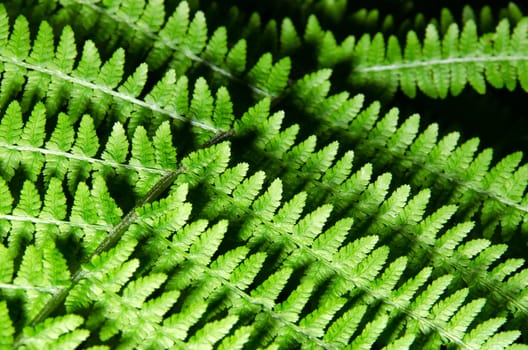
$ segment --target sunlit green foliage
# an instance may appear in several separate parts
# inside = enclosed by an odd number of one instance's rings
[[[389,100],[397,93],[443,100],[471,88],[484,95],[491,89],[528,90],[528,20],[513,3],[493,15],[490,5],[477,10],[464,6],[460,22],[450,9],[439,9],[438,18],[419,13],[398,25],[396,13],[358,7],[346,1],[271,1],[253,6],[218,2],[143,0],[15,0],[0,4],[0,349],[164,349],[370,349],[528,349],[528,268],[519,252],[526,247],[528,228],[528,170],[519,151],[495,160],[491,148],[479,149],[479,138],[466,139],[462,132],[445,133],[440,122],[423,125],[418,114],[403,117]],[[372,85],[382,91],[383,102],[373,101],[367,90]]]

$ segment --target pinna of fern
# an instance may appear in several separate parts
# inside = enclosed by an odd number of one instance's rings
[[[473,21],[467,21],[461,31],[456,24],[451,24],[441,40],[436,28],[430,24],[426,29],[425,38],[421,46],[417,36],[412,30],[408,33],[403,52],[397,39],[392,37],[385,43],[380,35],[375,36],[371,41],[368,36],[362,37],[358,42],[355,49],[357,57],[369,57],[368,61],[358,60],[351,76],[352,83],[361,84],[365,81],[372,84],[389,80],[393,84],[385,86],[392,90],[399,84],[403,92],[411,97],[415,96],[417,87],[428,96],[435,98],[445,98],[448,92],[457,96],[468,82],[478,93],[485,93],[486,81],[495,88],[505,87],[510,90],[514,90],[518,81],[523,89],[527,91],[526,70],[527,24],[525,20],[520,21],[510,33],[510,22],[504,20],[499,23],[495,32],[479,37],[477,33],[477,27]]]
[[[208,88],[205,81],[198,79],[194,94],[194,101],[189,108],[187,98],[188,93],[186,77],[181,77],[177,82],[174,71],[170,70],[149,93],[139,98],[147,79],[147,65],[141,65],[123,82],[124,54],[123,50],[117,50],[107,62],[102,66],[97,50],[91,41],[86,41],[81,59],[74,68],[74,63],[77,55],[75,41],[71,29],[65,27],[56,50],[50,25],[43,22],[32,45],[29,39],[29,30],[27,21],[21,16],[17,20],[11,32],[8,28],[8,20],[4,9],[2,18],[4,50],[1,55],[4,72],[2,84],[2,105],[25,86],[21,106],[26,111],[34,99],[40,99],[45,97],[46,105],[51,114],[55,114],[65,103],[73,124],[87,108],[95,119],[95,125],[101,123],[109,111],[123,123],[132,116],[131,127],[140,124],[146,111],[181,121],[192,119],[191,123],[204,130],[217,131],[208,121],[199,121],[207,112],[206,106],[213,109],[213,102],[207,94]],[[194,111],[193,105],[206,103],[202,117]],[[219,89],[219,98],[225,100],[225,91]],[[194,113],[192,118],[184,117],[190,107],[189,113]],[[220,116],[216,113],[217,118],[229,118],[229,114]],[[226,123],[219,121],[220,126]],[[228,113],[228,108],[222,107]]]
[[[59,1],[51,0],[29,16],[39,21],[46,20],[58,27],[71,26],[80,33],[87,31],[91,33],[90,40],[104,49],[103,54],[110,55],[119,47],[126,47],[132,57],[145,57],[150,70],[157,72],[166,65],[175,70],[178,76],[194,76],[195,72],[201,72],[200,67],[205,67],[208,72],[208,82],[215,87],[236,85],[248,88],[256,98],[269,97],[278,97],[287,84],[287,77],[291,64],[288,57],[273,63],[269,54],[259,52],[253,54],[247,53],[247,40],[242,37],[228,39],[225,26],[219,26],[211,35],[207,34],[207,22],[202,11],[191,10],[189,5],[186,1],[179,2],[175,9],[168,13],[166,21],[160,21],[160,15],[167,12],[166,7],[170,7],[160,1],[139,2],[88,3],[81,1]],[[19,11],[31,6],[31,4],[11,5]]]
[[[3,345],[30,348],[84,346],[206,348],[278,347],[282,348],[407,347],[522,348],[521,344],[510,345],[526,330],[522,325],[526,315],[526,294],[520,293],[526,280],[522,259],[508,259],[490,268],[505,252],[505,246],[467,237],[474,225],[455,219],[456,205],[427,208],[432,191],[425,189],[412,197],[404,175],[416,177],[416,187],[429,187],[453,144],[454,136],[444,143],[417,136],[417,117],[397,128],[397,114],[393,110],[380,120],[377,103],[361,111],[362,96],[349,99],[347,93],[327,96],[331,84],[325,70],[301,79],[285,98],[300,100],[299,113],[310,118],[322,116],[323,123],[281,126],[290,113],[270,111],[271,99],[264,98],[233,123],[226,89],[216,105],[204,80],[197,79],[189,110],[174,122],[166,122],[169,115],[132,119],[118,115],[120,109],[160,112],[139,95],[116,94],[122,75],[111,88],[83,73],[59,74],[41,63],[30,66],[7,50],[7,71],[16,71],[19,77],[6,77],[6,84],[15,86],[1,124],[3,148],[10,152],[2,166],[2,218],[5,222],[3,265],[12,267],[3,275],[1,310]],[[32,72],[59,78],[85,91],[57,105],[46,103],[53,84],[42,84],[35,99],[45,103],[22,100]],[[189,121],[204,150],[178,150],[178,163],[172,135],[185,135],[181,124]],[[374,151],[385,146],[402,159],[403,175],[396,175],[392,190],[391,175],[382,171],[392,157],[371,157]],[[85,101],[95,104],[104,97],[89,95],[90,90],[119,100],[121,107],[94,118]],[[135,193],[133,209],[114,198],[110,184],[120,176]],[[424,139],[437,151],[432,152],[432,170],[424,173],[414,168]],[[503,178],[514,171],[518,163],[507,159],[485,183],[503,187]],[[244,152],[221,141],[222,130],[233,128],[235,145],[250,136]],[[472,163],[474,151],[465,147],[451,156],[455,165]],[[19,34],[9,37],[11,48],[26,30],[22,20],[17,20]],[[102,139],[104,147],[92,145],[86,140],[97,140],[105,126],[111,126]],[[488,191],[492,200],[520,209],[494,192]],[[231,117],[222,126],[222,118],[210,118],[217,109]],[[19,88],[24,91],[21,102],[11,101]],[[493,307],[507,302],[508,314]],[[78,256],[64,247],[73,244],[80,252]],[[331,130],[337,128],[340,142],[335,142]],[[99,65],[86,64],[99,74]],[[300,141],[297,136],[319,134]],[[70,101],[83,107],[71,110]],[[473,172],[482,177],[486,169]],[[25,313],[25,319],[11,316]],[[65,107],[67,113],[56,114]]]
[[[318,128],[312,131],[324,139],[330,135],[339,135],[341,143],[354,147],[356,157],[362,157],[380,169],[392,166],[392,173],[403,183],[410,183],[419,187],[430,187],[435,190],[449,202],[459,205],[461,218],[470,218],[478,214],[486,236],[491,237],[496,233],[498,228],[506,241],[520,228],[524,232],[526,213],[526,166],[520,164],[522,153],[516,152],[496,162],[492,169],[492,149],[486,149],[477,154],[479,142],[476,138],[457,146],[460,135],[454,132],[438,140],[438,126],[432,123],[419,134],[419,115],[412,116],[398,127],[398,111],[394,108],[379,120],[380,103],[374,102],[361,112],[364,97],[359,94],[350,99],[347,92],[327,96],[331,84],[327,80],[331,72],[326,69],[304,77],[293,89],[297,97],[296,103],[306,110],[306,115],[314,120]],[[482,207],[475,203],[483,203]]]

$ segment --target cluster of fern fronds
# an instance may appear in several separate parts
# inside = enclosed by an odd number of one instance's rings
[[[450,115],[435,119],[434,110],[449,102],[455,115],[457,102],[496,98],[498,92],[523,96],[528,89],[528,18],[520,4],[438,7],[405,0],[376,4],[339,0],[237,2],[233,1],[121,0],[9,0],[0,5],[0,349],[342,349],[528,349],[528,267],[523,257],[528,247],[528,167],[519,151],[494,158],[492,149],[508,148],[485,139],[483,148],[469,130],[451,131],[457,124]],[[425,123],[411,106],[424,107]],[[466,107],[462,114],[476,113]]]

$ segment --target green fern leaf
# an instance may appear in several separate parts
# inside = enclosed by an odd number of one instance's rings
[[[225,348],[314,349],[523,348],[528,330],[528,274],[523,253],[528,222],[527,169],[520,152],[512,153],[496,117],[490,130],[505,141],[482,132],[493,113],[509,124],[508,109],[493,110],[496,99],[519,101],[526,84],[526,21],[521,4],[437,8],[420,3],[396,8],[356,8],[348,1],[271,1],[259,4],[147,1],[17,0],[0,6],[0,348],[121,348]],[[483,114],[474,130],[466,128],[465,116]],[[460,104],[455,122],[442,110]],[[476,112],[475,101],[485,101],[471,90],[484,95],[487,104]]]

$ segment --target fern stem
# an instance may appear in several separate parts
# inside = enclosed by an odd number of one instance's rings
[[[46,224],[60,226],[66,225],[67,226],[83,228],[99,230],[106,231],[110,231],[113,227],[106,225],[88,224],[80,222],[64,221],[51,219],[45,218],[47,219],[26,216],[22,216],[8,215],[0,214],[0,219],[5,219],[11,221],[25,222],[29,222],[37,224]]]
[[[0,283],[0,289],[19,290],[30,291],[34,291],[46,293],[54,294],[61,290],[61,286],[47,287],[37,287],[29,285],[20,285],[10,284]]]
[[[376,65],[363,67],[360,65],[354,68],[354,72],[366,73],[371,72],[392,71],[396,70],[409,69],[442,65],[477,63],[513,62],[524,61],[528,61],[528,56],[502,56],[498,55],[496,56],[469,56],[457,58],[435,59],[424,61],[382,65]]]
[[[121,168],[130,170],[166,175],[171,171],[169,170],[159,169],[155,168],[145,167],[137,165],[125,164],[100,159],[92,158],[80,155],[72,154],[67,152],[51,150],[35,147],[27,146],[23,146],[3,144],[0,143],[0,147],[5,149],[14,150],[22,152],[28,152],[46,155],[51,155],[63,157],[69,159],[76,160],[98,165],[104,166],[108,166],[114,168]]]
[[[157,104],[149,103],[131,96],[119,92],[107,87],[99,85],[83,79],[71,76],[60,71],[51,69],[6,57],[0,55],[0,61],[5,63],[12,64],[30,70],[35,71],[55,77],[71,83],[104,93],[113,97],[147,109],[151,111],[165,115],[173,119],[191,123],[192,125],[205,130],[214,132],[215,133],[222,132],[222,130],[198,121],[194,119],[183,116],[174,111],[167,110]]]
[[[94,251],[87,259],[88,262],[95,256],[114,247],[131,224],[134,223],[137,217],[136,209],[154,200],[158,197],[171,185],[178,175],[184,172],[184,168],[180,166],[180,168],[167,174],[159,180],[139,202],[123,218],[119,224],[114,227],[106,238]]]

